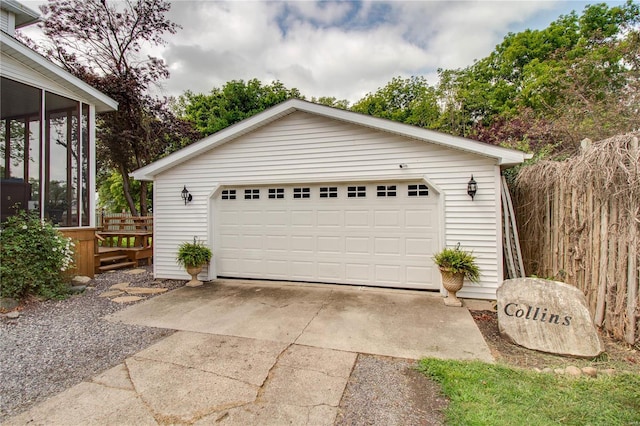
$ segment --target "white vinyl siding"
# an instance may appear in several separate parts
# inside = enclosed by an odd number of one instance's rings
[[[388,181],[428,179],[440,191],[441,245],[455,247],[459,242],[462,248],[474,251],[483,275],[479,284],[466,283],[460,295],[464,297],[495,298],[495,291],[502,278],[502,267],[499,206],[499,167],[496,160],[457,150],[298,111],[275,121],[159,174],[154,184],[155,246],[155,273],[158,278],[189,278],[175,262],[175,254],[179,244],[197,237],[213,248],[210,216],[213,212],[212,194],[219,185],[247,186],[253,184],[287,184],[320,183],[369,181],[373,179]],[[472,173],[478,184],[478,192],[473,202],[465,191]],[[193,201],[185,206],[179,194],[185,185],[193,196]]]
[[[35,87],[44,89],[50,92],[89,104],[92,103],[86,99],[78,99],[78,95],[66,89],[59,84],[25,65],[11,56],[3,55],[0,64],[0,74],[4,77],[11,79],[15,81]]]
[[[15,14],[10,14],[7,10],[0,9],[0,29],[8,34],[13,36],[15,28],[14,20]]]

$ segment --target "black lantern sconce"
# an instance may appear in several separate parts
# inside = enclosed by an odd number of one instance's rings
[[[189,202],[191,202],[193,198],[192,196],[187,189],[185,185],[183,189],[181,192],[181,196],[184,201],[185,205]]]
[[[467,191],[468,195],[472,198],[472,202],[477,192],[477,183],[474,179],[472,174],[471,178],[469,182],[468,181]]]

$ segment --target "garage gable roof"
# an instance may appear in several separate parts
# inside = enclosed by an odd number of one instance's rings
[[[217,132],[176,152],[131,173],[132,177],[138,180],[153,180],[154,176],[205,152],[270,123],[294,112],[299,111],[329,118],[432,143],[459,150],[496,159],[499,165],[510,166],[520,164],[526,159],[530,158],[530,154],[515,150],[503,148],[469,139],[458,137],[389,120],[308,102],[296,99],[292,99],[281,103],[262,112]]]

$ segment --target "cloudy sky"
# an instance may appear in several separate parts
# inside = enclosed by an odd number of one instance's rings
[[[162,57],[170,67],[171,77],[163,83],[159,91],[161,95],[179,95],[187,90],[204,94],[230,80],[257,78],[267,84],[277,79],[290,88],[296,87],[307,97],[333,96],[353,102],[384,85],[395,76],[424,75],[430,83],[436,83],[437,69],[464,67],[489,54],[508,32],[544,28],[562,14],[575,10],[580,13],[589,2],[541,0],[535,1],[296,1],[291,2],[187,0],[173,0],[169,18],[183,27],[177,33],[166,37],[167,45],[152,50],[154,55]],[[22,1],[35,10],[43,1]],[[610,6],[622,4],[618,1],[608,1]]]

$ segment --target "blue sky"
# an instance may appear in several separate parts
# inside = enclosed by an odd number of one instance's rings
[[[286,87],[296,87],[307,97],[332,96],[353,102],[383,86],[395,76],[424,75],[431,84],[436,82],[438,68],[453,68],[464,67],[489,54],[508,32],[544,28],[561,15],[576,10],[579,14],[586,5],[598,2],[541,0],[535,1],[330,1],[323,2],[303,1],[282,2],[248,1],[174,0],[168,17],[183,27],[177,34],[166,36],[166,46],[152,48],[150,52],[166,60],[172,76],[158,88],[158,95],[179,95],[186,90],[206,93],[230,80],[257,78],[266,83],[279,79]],[[34,10],[43,1],[22,1]],[[608,1],[608,5],[621,5],[622,1]]]

